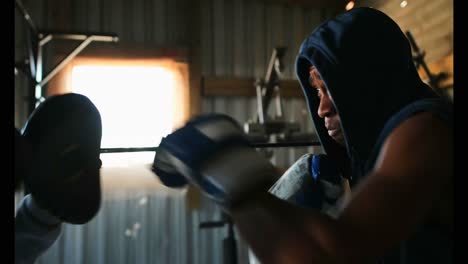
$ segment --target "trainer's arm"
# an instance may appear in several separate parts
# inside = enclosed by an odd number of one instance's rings
[[[321,215],[314,211],[296,207],[267,193],[259,194],[250,204],[234,209],[231,213],[241,235],[249,244],[260,261],[264,263],[364,263],[372,261],[381,256],[402,240],[410,236],[417,226],[429,217],[437,203],[451,189],[453,170],[453,140],[451,132],[443,121],[429,113],[421,113],[407,120],[395,129],[386,141],[380,154],[375,168],[355,191],[346,205],[336,219]]]
[[[34,263],[37,259],[40,256],[51,247],[58,238],[61,232],[62,222],[57,218],[38,206],[30,194],[29,194],[21,200],[15,219],[15,263],[19,264]]]

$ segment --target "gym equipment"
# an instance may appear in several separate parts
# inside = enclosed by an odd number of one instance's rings
[[[43,87],[69,62],[93,41],[104,42],[116,42],[120,41],[117,35],[113,33],[77,32],[61,32],[38,29],[33,22],[31,17],[23,5],[20,0],[15,0],[15,8],[22,16],[25,20],[28,26],[26,37],[28,41],[28,58],[15,63],[15,73],[22,72],[28,76],[29,84],[29,96],[28,113],[31,114],[38,104],[44,100],[43,91]],[[43,78],[43,66],[44,46],[53,39],[76,40],[81,40],[81,43]]]
[[[310,133],[300,133],[300,123],[294,122],[286,121],[283,113],[282,100],[280,93],[281,78],[284,68],[283,58],[286,52],[286,47],[275,47],[268,65],[266,74],[264,79],[257,79],[255,83],[257,102],[257,113],[254,120],[250,120],[244,124],[244,130],[252,142],[261,143],[268,143],[273,144],[282,143],[286,146],[292,146],[296,143],[308,142],[311,140],[317,140],[316,134]],[[275,111],[274,116],[270,117],[267,113],[272,99],[274,99]]]

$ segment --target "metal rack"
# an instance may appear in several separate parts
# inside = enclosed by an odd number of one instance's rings
[[[102,42],[111,42],[115,43],[119,41],[118,35],[111,33],[77,32],[63,32],[44,30],[38,29],[27,11],[19,0],[15,0],[15,9],[19,12],[26,22],[28,26],[27,31],[27,40],[28,58],[15,62],[15,76],[18,72],[22,72],[28,77],[29,85],[28,91],[29,95],[28,108],[29,115],[35,109],[40,102],[44,100],[43,88],[61,69],[75,57],[93,41]],[[44,68],[43,64],[44,52],[44,46],[54,39],[71,40],[78,40],[83,41],[59,63],[44,76]]]
[[[287,49],[286,47],[275,47],[272,52],[264,79],[258,79],[255,83],[257,103],[257,113],[254,120],[250,120],[244,124],[244,129],[247,135],[260,147],[287,147],[310,146],[320,146],[317,136],[313,133],[305,133],[300,131],[300,123],[289,121],[285,119],[282,103],[282,99],[280,90],[282,74],[284,70],[283,58]],[[267,113],[270,106],[275,107],[274,116],[269,116]]]

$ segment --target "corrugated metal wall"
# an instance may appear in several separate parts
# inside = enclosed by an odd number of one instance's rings
[[[76,0],[61,1],[57,0],[22,0],[23,4],[30,14],[37,28],[67,31],[113,32],[118,34],[121,43],[148,43],[156,46],[185,45],[187,41],[189,27],[187,19],[189,0],[101,0],[97,1],[89,0],[80,1]],[[15,11],[15,26],[16,32],[23,30],[25,26],[20,16]],[[25,44],[23,34],[17,34],[14,42],[18,48]]]
[[[285,78],[293,78],[293,66],[296,53],[305,36],[313,30],[319,23],[332,14],[330,10],[310,8],[283,4],[267,4],[263,1],[225,1],[212,0],[203,2],[201,18],[202,74],[206,76],[263,77],[274,46],[287,46],[288,50],[284,58],[285,67]]]
[[[227,235],[227,227],[205,229],[199,228],[200,223],[211,221],[219,221],[221,216],[219,207],[206,198],[202,197],[199,210],[187,210],[186,195],[182,192],[171,191],[164,187],[133,189],[122,186],[117,189],[104,188],[102,204],[99,213],[89,222],[83,225],[77,225],[63,224],[61,233],[58,239],[42,256],[37,259],[36,264],[110,264],[141,264],[158,263],[185,264],[189,263],[198,264],[223,263],[223,240]],[[237,235],[239,264],[248,264],[247,248]],[[18,192],[15,196],[15,209],[23,195]],[[133,175],[133,181],[138,181],[141,176]]]
[[[157,47],[180,46],[188,45],[191,28],[188,19],[190,12],[200,12],[200,34],[202,53],[202,74],[209,76],[222,76],[259,77],[263,76],[272,48],[279,45],[286,45],[289,49],[284,61],[288,65],[293,65],[295,54],[302,40],[318,23],[332,14],[331,10],[306,8],[289,4],[269,4],[264,1],[200,0],[199,10],[189,10],[189,0],[113,0],[85,1],[71,0],[67,1],[51,0],[22,0],[24,5],[38,28],[72,31],[114,32],[120,37],[120,43],[143,43]],[[15,11],[15,58],[19,59],[26,54],[25,24],[22,18]],[[288,67],[285,78],[293,78],[293,69]]]
[[[162,190],[158,192],[135,191],[129,192],[121,191],[106,194],[106,198],[99,213],[91,222],[82,226],[66,225],[59,240],[54,245],[37,263],[77,263],[112,263],[117,264],[138,263],[142,264],[153,263],[192,263],[196,264],[209,263],[222,263],[222,241],[226,235],[225,228],[202,229],[198,227],[201,222],[208,221],[215,221],[220,219],[219,211],[211,201],[204,201],[203,210],[191,211],[186,210],[185,198],[181,195],[168,195]]]
[[[190,43],[189,31],[193,30],[188,23],[189,12],[200,12],[201,65],[202,75],[212,77],[264,77],[267,65],[274,47],[287,46],[288,50],[284,58],[285,68],[284,78],[294,79],[294,62],[297,50],[305,36],[309,33],[323,20],[331,16],[332,10],[308,8],[287,4],[273,4],[262,1],[204,0],[200,2],[199,10],[190,10],[188,0],[144,0],[130,1],[118,0],[112,1],[108,0],[94,1],[23,0],[24,5],[38,28],[71,31],[113,32],[118,35],[122,44],[143,43],[147,46],[161,47],[186,46]],[[252,98],[204,98],[202,104],[202,112],[218,111],[235,116],[238,121],[242,123],[253,117],[255,109]],[[17,76],[15,86],[16,95],[15,100],[15,123],[18,127],[22,125],[26,117],[24,96],[26,92],[26,80],[21,76]],[[17,60],[26,56],[25,23],[16,12],[15,21],[16,36],[15,43]],[[294,117],[307,110],[301,99],[289,99],[284,102],[284,114]],[[296,150],[277,150],[277,154],[279,166],[288,166],[299,154],[290,155]],[[304,129],[311,129],[310,120],[300,117]],[[54,43],[49,43],[50,47],[48,57],[52,56]],[[44,70],[46,74],[54,66],[49,63]],[[250,104],[252,109],[248,112],[244,106]],[[70,41],[70,49],[78,44]],[[59,42],[65,43],[60,40],[53,40]]]

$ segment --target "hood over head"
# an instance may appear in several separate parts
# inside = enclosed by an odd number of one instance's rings
[[[350,10],[324,22],[313,31],[302,43],[296,61],[296,73],[305,94],[310,113],[315,127],[325,152],[337,160],[340,168],[346,177],[359,177],[366,172],[363,168],[370,155],[378,137],[385,124],[393,114],[406,105],[421,98],[437,96],[432,89],[421,80],[413,62],[410,44],[406,36],[392,19],[382,12],[372,8],[361,7]],[[316,67],[334,101],[335,108],[341,119],[342,130],[345,140],[345,148],[337,144],[328,134],[324,124],[324,120],[318,116],[317,110],[320,102],[316,92],[309,84],[309,69],[312,64]]]

